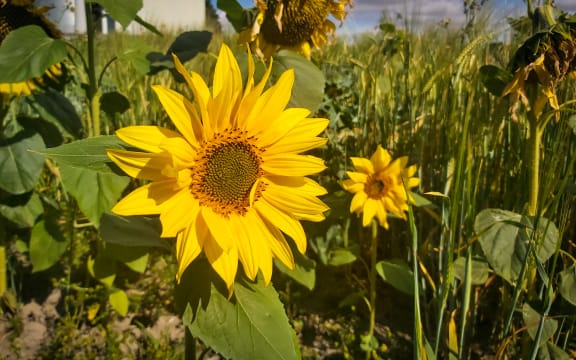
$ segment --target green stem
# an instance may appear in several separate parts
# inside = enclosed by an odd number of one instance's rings
[[[185,330],[185,355],[184,359],[187,360],[196,360],[196,342],[188,327],[186,325]]]
[[[369,327],[367,337],[372,340],[375,326],[376,306],[376,273],[377,251],[378,245],[377,241],[378,237],[378,224],[374,219],[371,224],[371,233],[370,256],[370,263],[369,284],[370,288],[369,293],[370,310]],[[371,355],[371,351],[366,353],[366,360],[370,359]]]
[[[94,42],[95,38],[95,28],[92,13],[92,4],[89,2],[85,2],[85,8],[87,32],[87,42],[88,80],[89,80],[87,93],[89,102],[89,111],[91,126],[89,129],[89,136],[96,136],[100,135],[99,101],[100,97],[98,94],[98,86],[96,73],[95,56],[95,46]]]
[[[542,133],[538,125],[538,120],[532,112],[531,110],[528,114],[529,125],[530,129],[529,142],[528,147],[529,145],[529,185],[530,189],[529,192],[528,215],[531,216],[536,216],[538,204],[539,192],[539,172],[541,137]]]

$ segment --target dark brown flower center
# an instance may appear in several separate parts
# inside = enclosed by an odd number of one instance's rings
[[[210,141],[206,142],[198,153],[193,170],[194,174],[191,186],[191,193],[199,200],[201,205],[211,207],[213,211],[227,217],[232,213],[244,214],[249,205],[251,190],[263,172],[260,166],[262,162],[261,154],[262,150],[257,147],[253,137],[247,137],[244,131],[233,129],[216,134]],[[256,196],[260,193],[263,185],[258,185],[256,191]]]
[[[315,30],[321,29],[330,11],[330,5],[332,0],[268,0],[266,13],[262,25],[261,33],[267,42],[284,46],[296,46],[310,39]],[[281,18],[282,29],[280,31],[275,17],[276,9],[282,2],[283,10]]]

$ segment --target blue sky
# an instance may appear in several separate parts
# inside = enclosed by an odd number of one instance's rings
[[[376,27],[383,11],[386,11],[393,15],[398,14],[406,15],[408,18],[417,19],[423,22],[432,23],[436,23],[448,18],[454,23],[460,22],[464,19],[463,10],[463,0],[354,0],[354,6],[350,12],[343,27],[336,31],[340,34],[350,34],[358,32],[369,31]],[[521,0],[488,0],[485,7],[492,13],[495,20],[520,14],[525,10],[525,3]],[[555,0],[558,7],[568,12],[576,12],[576,0]],[[238,0],[245,7],[249,7],[253,6],[253,0]]]

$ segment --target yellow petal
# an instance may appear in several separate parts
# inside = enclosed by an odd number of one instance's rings
[[[163,180],[172,175],[173,168],[173,163],[172,158],[167,152],[159,153],[151,153],[137,152],[122,150],[111,149],[107,151],[108,157],[128,175],[134,178],[149,180]]]
[[[348,171],[346,173],[350,179],[354,182],[359,183],[366,183],[368,180],[368,175],[365,173]]]
[[[339,183],[345,190],[350,192],[352,193],[356,193],[362,191],[364,191],[365,185],[365,183],[361,182],[354,182],[356,181],[350,179],[346,179],[339,182]]]
[[[163,139],[165,140],[159,145],[159,148],[171,154],[173,159],[174,159],[176,168],[180,169],[187,168],[192,168],[194,164],[194,160],[196,156],[196,152],[184,138],[179,136],[179,137]]]
[[[372,219],[376,214],[376,202],[377,200],[372,199],[368,199],[365,203],[363,210],[363,222],[362,220],[363,227],[365,227],[369,226]]]
[[[276,118],[272,118],[265,122],[265,124],[256,134],[262,147],[266,147],[285,137],[294,127],[310,114],[310,110],[303,108],[290,108],[285,110]]]
[[[263,155],[264,160],[261,166],[264,171],[270,174],[285,176],[305,176],[319,173],[326,168],[322,159],[308,155],[286,154],[276,154],[268,156],[265,152],[264,157]]]
[[[173,237],[184,229],[190,226],[190,223],[195,223],[199,208],[198,201],[191,194],[188,189],[185,188],[173,196],[165,202],[160,216],[160,220],[162,225],[162,237]]]
[[[362,212],[364,205],[368,198],[367,194],[363,191],[360,191],[355,194],[352,199],[350,206],[350,212],[353,213],[358,213]]]
[[[275,240],[272,234],[257,212],[252,210],[253,211],[248,211],[245,217],[247,221],[246,225],[253,233],[252,237],[253,241],[252,248],[247,250],[251,251],[255,254],[259,269],[263,276],[265,284],[268,285],[272,277],[273,265],[273,254],[270,247]],[[239,250],[243,249],[242,244],[239,244]]]
[[[234,283],[238,265],[238,251],[236,247],[232,247],[227,251],[222,250],[214,240],[210,239],[209,241],[205,241],[203,248],[205,254],[209,262],[218,275],[223,279],[227,286],[230,295],[233,291]]]
[[[303,196],[319,196],[327,194],[327,190],[322,186],[315,181],[311,179],[304,177],[271,176],[267,176],[266,179],[270,182],[276,185],[289,187],[294,196],[299,196],[300,193]]]
[[[289,69],[282,74],[275,85],[266,90],[256,101],[251,111],[247,117],[244,124],[247,129],[257,133],[262,132],[268,122],[263,120],[275,119],[280,116],[280,115],[290,100],[292,88],[294,80],[294,73],[293,69]]]
[[[374,173],[374,169],[373,165],[371,161],[365,158],[353,157],[350,158],[357,172],[362,172],[370,175]]]
[[[176,277],[178,283],[180,282],[182,275],[186,269],[200,253],[202,248],[202,243],[196,235],[196,230],[194,226],[194,221],[186,229],[178,234],[176,244],[176,255],[178,266]]]
[[[159,146],[165,139],[172,138],[181,138],[181,134],[168,129],[156,126],[146,126],[143,125],[139,126],[130,126],[119,129],[115,133],[121,140],[144,151],[157,153],[163,151]]]
[[[201,210],[201,216],[206,226],[209,230],[211,234],[214,239],[222,249],[226,251],[235,246],[235,233],[229,220],[221,215],[217,214],[209,207],[203,206]]]
[[[151,184],[147,184],[136,189],[121,200],[113,207],[111,211],[116,214],[125,216],[140,215],[151,215],[160,214],[162,208],[160,202],[149,194]]]
[[[256,226],[251,220],[253,219],[248,217],[234,214],[235,215],[230,215],[229,219],[232,225],[236,235],[236,242],[238,249],[238,253],[239,259],[243,266],[245,274],[249,279],[254,280],[257,275],[259,267],[258,249],[261,242],[259,233],[253,234]]]
[[[391,157],[388,151],[382,148],[381,145],[378,145],[376,150],[373,154],[370,160],[374,167],[374,172],[378,172],[385,168],[390,162],[392,158]]]
[[[254,88],[253,83],[253,72],[250,76],[248,80],[246,89],[242,99],[239,105],[237,116],[237,126],[240,128],[246,128],[246,122],[255,105],[256,102],[259,98],[267,82],[271,72],[272,66],[272,61],[271,61],[264,75],[259,82]],[[249,64],[250,67],[250,61]]]
[[[272,205],[291,215],[297,219],[303,219],[311,221],[321,221],[325,218],[322,212],[329,210],[328,206],[314,196],[307,195],[302,192],[283,186],[278,186],[272,183],[270,183],[262,194],[262,197],[268,201]]]
[[[284,236],[280,230],[276,226],[272,225],[266,221],[264,222],[267,228],[271,235],[271,237],[268,242],[269,242],[270,248],[274,257],[278,259],[287,267],[292,270],[295,266],[292,251]]]
[[[178,130],[193,147],[197,148],[199,143],[192,125],[192,117],[188,110],[192,106],[189,102],[182,94],[160,85],[155,85],[151,87],[155,92],[164,109]]]
[[[259,215],[272,225],[278,228],[293,239],[298,249],[301,253],[305,253],[307,247],[306,236],[302,226],[300,222],[285,212],[272,205],[266,200],[261,198],[254,204],[254,208],[258,211]]]

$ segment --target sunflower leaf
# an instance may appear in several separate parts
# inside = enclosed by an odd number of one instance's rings
[[[31,237],[29,248],[30,258],[34,272],[46,270],[55,264],[60,258],[67,248],[69,243],[68,239],[64,237],[54,219],[48,220],[41,220],[32,228]]]
[[[12,195],[2,199],[0,203],[0,214],[20,227],[33,227],[37,218],[42,214],[44,210],[40,198],[36,192],[30,192],[19,195]]]
[[[59,163],[73,167],[86,169],[104,173],[109,173],[124,174],[117,167],[108,157],[106,153],[106,149],[127,149],[130,147],[115,136],[99,136],[76,141],[53,148],[46,149],[38,152],[46,155]]]
[[[217,352],[225,357],[239,360],[248,359],[272,359],[287,360],[300,358],[299,350],[296,343],[295,334],[289,323],[282,304],[278,298],[278,294],[271,285],[266,286],[260,278],[257,283],[241,280],[237,280],[234,291],[234,297],[230,300],[218,290],[207,274],[212,273],[210,266],[206,261],[195,261],[186,272],[179,286],[180,301],[184,300],[186,309],[183,315],[184,324],[191,332],[193,336],[197,337]]]
[[[111,0],[88,0],[88,2],[98,3],[105,8],[112,18],[117,21],[125,28],[134,20],[136,19],[138,11],[143,7],[143,0],[125,0],[121,1]]]
[[[0,176],[0,188],[12,194],[22,194],[31,191],[35,186],[41,174],[44,163],[44,157],[36,153],[32,153],[30,150],[39,150],[44,148],[44,143],[40,135],[29,131],[22,131],[0,144],[0,167],[2,170],[2,176]]]
[[[321,70],[303,56],[292,51],[288,50],[280,50],[274,57],[270,79],[272,83],[276,83],[278,79],[286,70],[293,69],[295,74],[295,79],[292,91],[292,96],[289,103],[289,107],[307,108],[313,113],[318,109],[321,104],[324,95],[325,79]]]
[[[535,339],[539,325],[542,316],[527,303],[525,303],[522,308],[523,319],[529,335],[533,340]],[[553,336],[557,330],[558,322],[557,320],[550,318],[545,318],[542,332],[539,345],[545,344],[547,340]]]
[[[22,27],[10,32],[3,41],[0,47],[0,83],[10,83],[19,82],[42,76],[49,67],[60,62],[66,58],[67,54],[65,44],[63,41],[49,37],[41,27],[34,25],[30,25]]]
[[[109,211],[118,200],[126,187],[131,180],[127,177],[118,175],[111,173],[105,173],[63,165],[60,165],[60,173],[64,187],[76,200],[80,209],[97,228],[100,222],[100,218],[105,211]]]
[[[540,263],[544,263],[555,252],[556,244],[559,240],[559,235],[557,227],[547,219],[539,217],[536,234],[534,230],[533,219],[523,215],[500,209],[484,209],[476,217],[474,227],[475,231],[479,236],[479,241],[488,262],[498,275],[512,284],[516,281],[526,257],[532,238],[536,238],[539,245],[535,252]]]
[[[100,221],[100,231],[103,241],[128,247],[159,247],[172,250],[169,240],[160,238],[161,232],[161,224],[158,217],[134,216],[121,216],[104,213]]]
[[[559,291],[562,297],[567,301],[576,307],[576,265],[572,265],[559,273]]]

